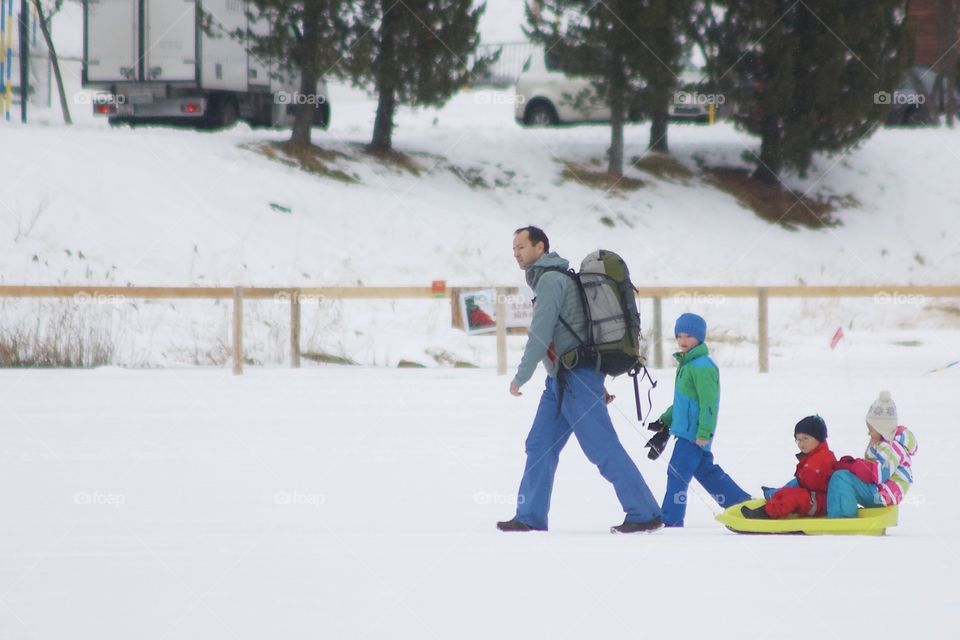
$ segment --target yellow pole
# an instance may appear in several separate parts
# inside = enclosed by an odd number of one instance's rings
[[[716,105],[712,102],[708,104],[708,124],[711,125],[715,123]]]

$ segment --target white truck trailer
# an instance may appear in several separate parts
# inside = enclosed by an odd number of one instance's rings
[[[326,128],[331,117],[323,81],[312,96],[301,96],[298,77],[281,79],[277,65],[249,53],[244,44],[226,34],[238,29],[245,32],[249,24],[254,33],[269,34],[270,25],[265,19],[248,23],[246,0],[84,0],[83,87],[98,91],[93,101],[94,112],[108,117],[111,123],[129,123],[184,122],[209,127],[229,126],[239,118],[258,126],[291,125],[297,102],[306,100],[315,107],[315,124]],[[212,25],[210,32],[202,27],[202,20]]]

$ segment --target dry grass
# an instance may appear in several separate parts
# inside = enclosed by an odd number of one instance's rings
[[[360,182],[359,178],[333,166],[338,160],[350,160],[350,157],[342,153],[323,149],[313,145],[306,147],[299,145],[292,145],[288,142],[268,142],[254,145],[245,145],[245,147],[270,159],[292,167],[297,168],[312,174],[331,178],[341,182],[351,184]]]
[[[796,230],[800,227],[815,229],[837,226],[841,223],[833,217],[835,206],[831,201],[814,200],[792,191],[779,184],[771,185],[753,178],[748,170],[740,168],[718,167],[703,170],[708,180],[718,188],[732,195],[744,206],[750,209],[763,219],[781,225],[790,230]]]
[[[938,311],[948,315],[960,317],[960,306],[944,305],[933,305],[928,308],[933,311]]]
[[[632,191],[644,187],[646,183],[641,180],[624,176],[618,176],[607,171],[592,169],[586,165],[568,161],[563,161],[564,168],[560,177],[565,181],[574,181],[580,184],[612,193],[621,194],[625,191]]]
[[[398,171],[408,173],[416,177],[420,177],[424,171],[423,167],[410,155],[396,150],[391,150],[383,151],[371,149],[369,146],[358,145],[355,147],[358,152],[376,160],[380,164]]]
[[[88,318],[84,313],[66,308],[50,314],[42,314],[18,324],[5,324],[0,327],[0,367],[83,368],[107,365],[113,361],[114,349],[109,324],[98,323]]]
[[[684,165],[668,154],[650,152],[641,157],[639,156],[630,159],[630,165],[656,177],[667,181],[685,183],[694,177],[694,173]]]
[[[302,358],[315,362],[327,364],[346,365],[354,366],[358,363],[347,357],[335,355],[320,351],[313,351],[311,352],[303,352],[301,355]]]
[[[457,358],[457,357],[445,350],[440,349],[432,350],[428,349],[427,352],[438,364],[451,366],[455,368],[478,368],[477,365]]]
[[[737,334],[727,331],[715,332],[708,337],[708,342],[735,345],[757,342],[756,340],[747,336]]]

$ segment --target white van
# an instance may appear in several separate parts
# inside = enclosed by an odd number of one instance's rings
[[[536,127],[576,123],[597,122],[604,123],[610,121],[610,111],[605,101],[597,99],[590,78],[569,76],[556,67],[552,56],[537,47],[524,65],[516,84],[515,120],[522,125]],[[695,92],[691,93],[687,88],[703,81],[703,74],[691,69],[681,73],[680,83],[685,89],[676,91],[668,107],[668,114],[671,119],[707,121],[707,105]],[[641,118],[638,110],[628,109],[627,121],[637,121]],[[575,98],[581,95],[586,96],[576,104]]]

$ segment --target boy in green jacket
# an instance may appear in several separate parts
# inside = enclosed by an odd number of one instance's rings
[[[710,357],[708,348],[705,343],[706,323],[702,317],[686,312],[677,319],[674,331],[680,352],[673,354],[678,363],[673,404],[648,428],[658,432],[647,445],[651,448],[650,458],[655,459],[660,455],[670,434],[676,436],[677,440],[669,465],[667,487],[662,506],[664,526],[683,527],[690,481],[695,478],[723,508],[750,499],[750,495],[734,482],[714,460],[710,448],[716,430],[719,401],[719,369]]]

